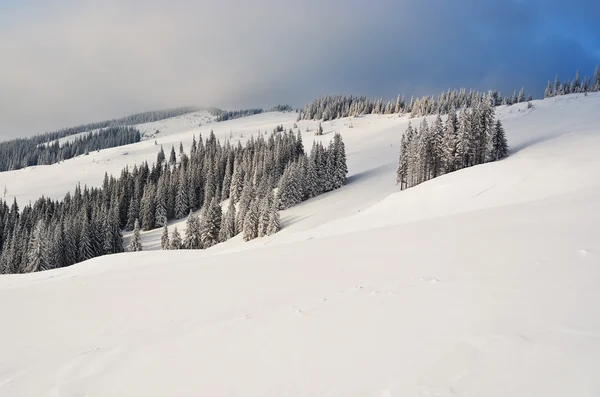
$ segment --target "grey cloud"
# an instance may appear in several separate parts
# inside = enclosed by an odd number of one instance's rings
[[[389,97],[399,93],[427,94],[449,87],[465,86],[483,89],[494,87],[504,90],[524,85],[539,93],[545,80],[558,72],[565,78],[577,68],[593,68],[595,48],[585,48],[582,39],[600,32],[591,18],[574,30],[576,13],[567,17],[539,3],[514,1],[503,2],[467,0],[452,2],[440,0],[347,0],[286,2],[273,0],[216,2],[181,0],[164,1],[112,0],[101,2],[63,0],[59,2],[33,2],[15,4],[0,16],[0,119],[0,137],[33,133],[79,123],[124,115],[136,111],[189,104],[228,107],[267,106],[285,101],[298,106],[316,96],[328,93],[353,93]],[[575,0],[576,6],[598,7],[591,1]]]

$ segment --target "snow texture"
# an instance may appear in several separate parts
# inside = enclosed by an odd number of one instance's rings
[[[245,243],[240,236],[202,251],[151,251],[159,248],[162,229],[142,233],[144,251],[99,257],[68,268],[30,274],[0,276],[0,396],[340,396],[596,396],[600,394],[600,287],[600,94],[579,94],[547,99],[497,109],[512,150],[509,158],[448,174],[401,192],[394,185],[400,139],[410,119],[396,116],[371,116],[323,122],[324,136],[313,136],[318,122],[297,122],[307,149],[315,138],[327,143],[337,131],[343,135],[349,168],[348,185],[281,212],[281,232]],[[41,196],[60,197],[78,181],[98,187],[106,171],[115,174],[125,165],[154,160],[159,149],[151,140],[136,144],[102,151],[53,165],[0,173],[0,182],[23,203]],[[189,146],[193,134],[207,134],[211,127],[221,140],[233,133],[232,143],[281,124],[291,128],[295,114],[269,113],[157,136],[167,151],[171,144]],[[184,235],[185,219],[168,224]]]

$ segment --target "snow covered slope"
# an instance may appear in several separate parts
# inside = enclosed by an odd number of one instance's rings
[[[407,118],[372,116],[323,124],[326,131],[341,131],[346,142],[350,175],[348,186],[282,212],[284,229],[274,236],[245,243],[234,239],[205,251],[154,251],[102,257],[71,267],[37,274],[0,276],[0,396],[96,396],[119,395],[168,396],[535,396],[599,396],[600,336],[600,210],[600,95],[570,96],[534,102],[534,109],[516,106],[498,109],[514,153],[506,160],[462,170],[398,193],[394,183],[399,138],[408,122]],[[219,137],[251,133],[293,123],[294,115],[275,113],[211,125]],[[85,177],[108,168],[105,164],[73,159],[65,170],[90,167]],[[142,143],[131,146],[130,159],[154,158],[156,153]],[[36,175],[52,165],[20,174],[35,181],[21,188],[32,197],[38,191]],[[184,132],[157,138],[167,143],[183,140]],[[66,174],[65,186],[76,178]],[[155,232],[144,235],[148,245]],[[314,139],[306,134],[305,145]]]

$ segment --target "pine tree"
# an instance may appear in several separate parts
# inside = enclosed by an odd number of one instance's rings
[[[46,239],[43,221],[39,219],[32,233],[27,254],[27,265],[26,272],[34,272],[48,269],[48,255],[46,243]]]
[[[258,220],[257,225],[258,223],[257,233],[258,237],[262,237],[266,235],[269,223],[270,212],[272,205],[272,199],[274,202],[274,197],[271,190],[271,196],[268,195],[262,198],[259,203],[259,207]]]
[[[126,226],[126,230],[133,230],[134,224],[135,219],[138,219],[140,211],[139,205],[139,201],[137,200],[135,196],[131,198],[130,203],[128,209],[128,220]]]
[[[270,207],[268,225],[266,231],[266,235],[272,235],[276,233],[281,229],[280,222],[280,218],[278,206],[276,200],[273,200]]]
[[[555,78],[553,94],[555,96],[561,95],[563,94],[562,89],[561,83],[560,83],[558,75],[556,75]]]
[[[318,136],[323,135],[323,128],[321,123],[319,123],[316,131],[315,134],[316,135]]]
[[[338,132],[334,136],[334,145],[333,145],[335,156],[335,168],[334,187],[338,188],[345,185],[347,181],[347,176],[348,170],[346,161],[346,157],[345,146],[342,137]]]
[[[186,249],[202,249],[202,244],[201,237],[199,220],[197,216],[190,211],[186,223],[186,229],[185,236],[183,244]]]
[[[521,103],[525,101],[525,95],[524,88],[522,87],[519,92],[519,93],[517,101],[519,103]]]
[[[159,152],[157,156],[157,166],[160,167],[161,167],[166,158],[163,148],[162,144]]]
[[[236,204],[240,199],[244,188],[243,177],[244,177],[241,164],[237,160],[234,166],[234,171],[232,177],[230,192],[230,197]]]
[[[593,91],[595,92],[599,92],[600,90],[600,67],[598,66],[596,66],[594,73]]]
[[[171,239],[170,248],[172,250],[177,250],[182,249],[182,245],[183,245],[180,234],[179,233],[177,227],[175,227],[173,231]]]
[[[581,90],[581,80],[579,71],[576,71],[576,74],[572,82],[571,87],[571,92],[574,93],[579,93]]]
[[[155,228],[155,191],[154,184],[148,182],[144,188],[144,196],[143,194],[141,205],[142,229],[146,231]]]
[[[468,113],[463,108],[459,114],[458,124],[457,141],[456,152],[458,169],[468,167],[472,165],[472,143],[470,131],[470,118]]]
[[[179,183],[178,183],[176,196],[175,207],[175,216],[177,219],[181,219],[188,215],[190,208],[188,198],[189,200],[188,187],[188,181],[187,174],[183,168],[181,168],[179,173],[180,173]]]
[[[84,213],[81,220],[82,224],[80,239],[79,244],[77,261],[80,262],[93,258],[94,256],[90,226],[86,218],[87,218]]]
[[[494,129],[492,140],[491,160],[496,161],[504,158],[508,156],[508,146],[504,130],[500,121],[501,120],[497,120]]]
[[[130,239],[129,249],[131,252],[135,252],[142,251],[142,245],[140,231],[139,225],[139,221],[136,219],[134,223],[134,228],[132,234],[131,241]]]
[[[167,192],[164,175],[159,178],[157,191],[155,197],[155,226],[160,227],[167,225]]]
[[[457,146],[457,119],[455,110],[451,110],[447,119],[442,140],[442,164],[444,172],[451,172],[455,171]]]
[[[163,231],[161,237],[161,248],[162,250],[166,250],[170,248],[170,244],[169,237],[168,228],[166,224],[164,224],[163,229]]]
[[[222,216],[222,212],[221,207],[216,197],[213,198],[204,212],[201,223],[201,240],[204,248],[208,248],[219,243],[219,238]]]
[[[544,98],[549,98],[554,96],[552,85],[550,80],[548,80],[548,83],[544,93]]]
[[[258,203],[255,201],[253,201],[245,216],[243,227],[243,237],[244,241],[248,241],[258,237]]]
[[[228,239],[232,238],[237,234],[236,221],[236,210],[235,205],[231,199],[228,206],[227,211],[222,218],[222,223],[220,229],[220,234],[219,238],[221,242],[227,241]]]
[[[176,164],[176,155],[175,150],[173,144],[170,153],[169,164],[173,165]]]

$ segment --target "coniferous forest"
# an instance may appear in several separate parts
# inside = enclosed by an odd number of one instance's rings
[[[42,198],[20,210],[15,200],[11,205],[0,200],[0,273],[24,273],[66,266],[98,256],[124,251],[122,230],[133,230],[129,246],[130,251],[142,251],[140,231],[163,227],[161,246],[165,249],[200,249],[207,248],[242,233],[245,241],[275,233],[280,229],[279,210],[288,208],[316,195],[341,187],[345,184],[347,171],[345,149],[341,136],[337,133],[327,147],[315,142],[310,157],[305,153],[300,133],[286,132],[281,125],[273,133],[250,138],[245,145],[220,144],[212,132],[206,140],[194,139],[189,152],[185,153],[181,144],[178,151],[172,146],[167,155],[161,146],[155,163],[150,166],[146,163],[123,169],[118,178],[106,175],[101,188],[77,187],[62,200]],[[181,236],[176,229],[169,235],[166,225],[169,220],[186,218],[186,231]],[[226,211],[222,211],[221,202],[230,199]],[[195,212],[200,209],[200,217]]]
[[[411,97],[410,102],[406,102],[403,96],[398,96],[396,100],[386,101],[379,99],[373,100],[363,96],[359,97],[353,96],[326,96],[312,101],[299,112],[298,120],[321,120],[326,121],[346,117],[355,117],[368,114],[410,114],[412,118],[438,114],[448,114],[451,109],[469,108],[477,101],[487,97],[491,97],[493,106],[504,105],[511,105],[532,100],[531,94],[526,97],[524,87],[519,92],[514,91],[512,96],[504,97],[497,91],[490,91],[486,93],[471,90],[467,92],[465,88],[458,90],[449,90],[436,96],[424,96],[420,98]]]
[[[439,113],[430,127],[425,117],[418,128],[414,128],[410,123],[401,140],[400,151],[397,173],[397,182],[402,190],[416,185],[438,176],[464,168],[488,162],[502,159],[508,156],[508,146],[503,127],[500,120],[495,120],[493,104],[494,100],[490,94],[487,98],[477,98],[470,109],[462,108],[457,118],[455,109],[450,111],[445,123]]]
[[[579,71],[577,71],[573,79],[569,81],[566,81],[561,83],[557,74],[553,83],[549,80],[546,88],[544,92],[544,96],[545,98],[576,93],[600,92],[600,67],[596,66],[592,79],[588,77],[581,78]]]
[[[187,154],[181,144],[165,152],[161,146],[155,163],[150,166],[146,163],[123,169],[118,177],[105,175],[102,188],[77,187],[60,201],[43,198],[20,209],[15,200],[12,204],[0,200],[0,273],[24,273],[66,266],[98,256],[122,252],[143,250],[141,232],[162,227],[161,249],[205,249],[240,234],[245,241],[276,233],[280,228],[279,211],[345,185],[347,172],[345,147],[340,134],[335,134],[328,146],[315,142],[308,156],[305,151],[300,134],[279,126],[270,134],[253,136],[244,145],[218,142],[212,132],[207,139],[194,140]],[[403,96],[388,102],[352,96],[328,96],[314,100],[299,112],[299,119],[323,120],[367,114],[409,114],[413,117],[438,116],[431,122],[424,118],[418,127],[410,123],[401,140],[396,182],[403,190],[449,172],[507,157],[509,149],[502,123],[495,118],[495,107],[529,101],[523,89],[506,98],[496,91],[483,93],[461,89],[404,101]],[[51,164],[93,151],[141,141],[140,132],[128,125],[158,120],[191,112],[195,108],[179,108],[163,111],[142,113],[121,119],[89,124],[32,137],[0,143],[0,171],[12,170],[34,165]],[[592,78],[581,77],[578,71],[572,80],[548,82],[544,97],[600,91],[600,70],[597,66]],[[212,110],[218,121],[262,113],[262,108],[236,111]],[[169,233],[167,221],[186,218],[186,229],[182,233],[175,228]],[[59,139],[90,130],[99,130],[59,143]],[[123,230],[132,232],[128,247],[123,247]],[[292,111],[289,105],[278,105],[271,111]],[[316,135],[323,132],[320,124]]]
[[[117,119],[81,125],[52,132],[36,135],[30,138],[15,139],[0,143],[0,171],[14,170],[37,165],[48,165],[92,151],[139,142],[140,138],[139,131],[129,126],[144,123],[152,122],[185,114],[199,110],[196,108],[185,107],[179,108],[145,112],[132,115]],[[100,130],[93,133],[89,133],[85,136],[76,138],[71,142],[59,144],[58,140],[69,136],[95,130]]]

